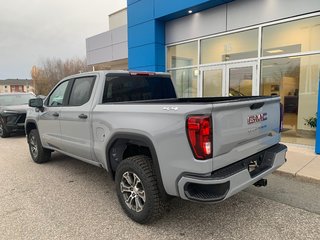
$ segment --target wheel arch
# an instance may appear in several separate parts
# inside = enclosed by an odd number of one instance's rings
[[[146,136],[141,134],[131,133],[115,133],[110,139],[107,145],[106,150],[106,161],[107,167],[113,179],[114,179],[115,175],[116,167],[113,161],[118,161],[118,163],[125,159],[126,157],[125,153],[129,146],[136,146],[148,149],[152,163],[152,168],[157,179],[159,190],[162,196],[167,196],[164,188],[162,179],[161,174],[160,167],[156,151],[153,143],[150,138]],[[134,156],[133,154],[128,156]]]
[[[28,135],[32,129],[38,129],[38,128],[37,124],[35,120],[27,120],[25,124],[25,131],[26,135]]]

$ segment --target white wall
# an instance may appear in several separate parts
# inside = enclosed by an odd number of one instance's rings
[[[122,26],[86,39],[86,48],[87,64],[90,65],[102,63],[124,59],[128,58],[127,35],[127,25]]]
[[[109,30],[111,30],[122,26],[127,25],[127,8],[125,8],[109,15]]]
[[[170,21],[166,23],[166,43],[168,44],[219,33],[236,29],[264,23],[276,20],[295,16],[313,12],[320,11],[320,0],[235,0],[235,1],[210,9],[184,17]]]

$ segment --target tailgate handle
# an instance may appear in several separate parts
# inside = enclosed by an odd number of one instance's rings
[[[260,102],[262,103],[255,103],[250,106],[251,111],[252,110],[261,108],[264,104],[264,102]]]

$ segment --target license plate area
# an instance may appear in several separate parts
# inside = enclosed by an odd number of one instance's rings
[[[262,153],[264,154],[256,155],[254,159],[249,159],[251,160],[249,164],[248,165],[248,169],[249,173],[252,178],[263,172],[272,167],[274,160],[274,154],[272,154],[267,152]]]

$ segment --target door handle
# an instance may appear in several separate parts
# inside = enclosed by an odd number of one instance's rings
[[[81,119],[87,119],[88,116],[84,114],[80,114],[78,117]]]
[[[55,112],[52,114],[52,116],[57,117],[59,117],[59,113]]]

